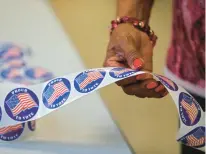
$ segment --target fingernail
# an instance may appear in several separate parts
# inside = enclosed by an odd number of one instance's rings
[[[159,92],[165,88],[161,85],[159,85],[156,89],[155,87],[155,92]]]
[[[155,82],[149,82],[151,83],[147,84],[146,88],[147,86],[147,89],[152,89],[156,87],[157,87],[157,83]]]
[[[139,59],[134,60],[133,65],[135,69],[139,69],[143,67],[143,60],[139,58]]]

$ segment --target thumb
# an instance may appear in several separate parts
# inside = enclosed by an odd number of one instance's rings
[[[132,36],[128,35],[130,36],[123,37],[122,36],[120,41],[119,39],[119,44],[124,53],[127,63],[129,66],[131,68],[135,70],[143,68],[144,62],[143,57],[142,59],[142,55],[140,51],[140,44],[136,42],[141,42],[135,39]]]
[[[140,57],[142,57],[140,53],[137,51],[129,51],[127,52],[126,53],[125,57],[126,59],[128,64],[131,68],[135,70],[139,70],[143,68],[144,62],[144,60]]]

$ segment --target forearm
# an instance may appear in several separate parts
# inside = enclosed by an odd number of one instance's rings
[[[149,22],[150,14],[153,6],[154,0],[117,0],[117,16],[121,17],[122,16],[126,16],[135,17],[146,22],[147,23]]]

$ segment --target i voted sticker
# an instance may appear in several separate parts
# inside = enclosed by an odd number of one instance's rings
[[[20,69],[14,68],[6,68],[8,69],[4,69],[0,72],[2,73],[0,74],[3,79],[11,80],[15,80],[19,81],[23,79],[22,73]]]
[[[21,124],[14,125],[12,126],[4,127],[0,128],[0,140],[7,141],[12,141],[17,139],[22,135],[24,128],[25,124],[23,123]]]
[[[33,79],[38,79],[46,81],[47,80],[51,79],[53,76],[53,74],[52,73],[47,71],[46,69],[38,67],[34,68],[27,68],[25,71],[25,75],[30,78]]]
[[[6,113],[7,113],[10,118],[17,121],[25,121],[30,119],[34,117],[36,114],[38,110],[39,106],[39,101],[36,95],[30,90],[26,88],[17,88],[13,90],[6,96],[4,104]]]
[[[201,126],[199,127],[198,127],[194,129],[178,140],[179,141],[180,141],[184,144],[188,146],[190,146],[196,148],[200,148],[205,146],[205,127]]]
[[[177,91],[178,90],[178,86],[171,80],[165,77],[160,75],[156,75],[156,76],[162,83],[164,85],[169,89],[173,91]]]
[[[198,123],[200,119],[201,115],[201,110],[200,106],[195,99],[191,96],[183,92],[181,92],[179,96],[179,111],[180,117],[183,123],[188,126],[192,126]]]
[[[133,69],[125,68],[113,68],[109,73],[111,77],[115,78],[116,79],[128,77],[133,74],[137,72],[138,71],[131,70]]]
[[[23,52],[21,51],[22,49],[18,46],[14,44],[10,43],[5,43],[7,44],[0,44],[0,59],[3,60],[7,60],[15,58],[21,58],[23,56]]]
[[[71,89],[71,85],[69,81],[65,78],[58,78],[49,82],[44,89],[43,92],[42,96],[44,105],[48,108],[50,109],[54,109],[59,107],[65,103],[68,98],[70,94]]]
[[[81,93],[86,93],[90,92],[94,90],[100,85],[103,80],[105,76],[106,72],[102,70],[88,70],[90,71],[85,71],[76,76],[76,78],[74,80],[74,86],[77,91]]]

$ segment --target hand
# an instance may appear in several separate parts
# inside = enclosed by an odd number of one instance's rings
[[[134,69],[134,70],[139,69],[146,71],[152,72],[153,62],[152,64],[153,49],[152,44],[149,39],[149,38],[145,33],[138,30],[129,24],[121,24],[116,28],[114,29],[110,38],[110,41],[108,45],[106,57],[104,63],[104,67],[124,67]],[[129,95],[134,95],[141,98],[149,97],[150,98],[160,98],[166,95],[167,91],[162,84],[154,79],[149,73],[145,73],[134,77],[127,78],[117,82],[117,85],[122,87],[124,92]]]

